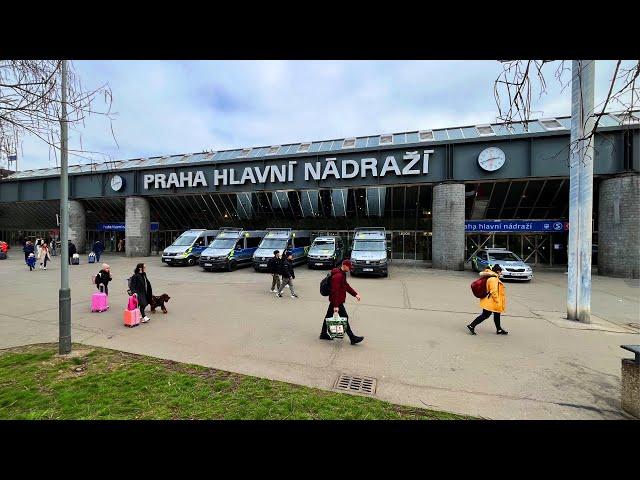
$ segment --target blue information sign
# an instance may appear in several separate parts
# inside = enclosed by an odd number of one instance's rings
[[[474,232],[484,233],[485,232],[521,232],[544,233],[557,233],[569,231],[569,222],[562,220],[469,220],[465,222],[465,230],[467,233]]]
[[[125,231],[125,223],[97,223],[97,231]],[[150,229],[152,232],[159,231],[159,222],[150,222]]]

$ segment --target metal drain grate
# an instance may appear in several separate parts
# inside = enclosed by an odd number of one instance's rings
[[[377,381],[375,378],[341,374],[335,383],[334,389],[355,393],[359,393],[367,395],[375,395]]]

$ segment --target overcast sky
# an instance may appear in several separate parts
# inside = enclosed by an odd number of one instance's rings
[[[80,129],[83,149],[100,152],[110,159],[124,159],[213,150],[270,145],[496,122],[497,109],[493,94],[493,83],[503,67],[496,61],[76,61],[73,66],[87,89],[108,83],[113,93],[112,111],[117,113],[112,123],[117,145],[112,136],[110,122],[104,117],[94,116]],[[556,68],[549,66],[548,93],[534,102],[537,118],[570,115],[570,87],[563,91],[553,74]],[[20,170],[56,166],[55,156],[44,143],[34,138],[25,138],[19,151]],[[612,61],[598,61],[596,68],[596,103],[606,92],[613,65]],[[71,148],[80,148],[78,133],[72,133]],[[105,106],[98,100],[93,108],[99,110]],[[70,164],[87,161],[70,157]],[[569,82],[568,72],[562,80]]]

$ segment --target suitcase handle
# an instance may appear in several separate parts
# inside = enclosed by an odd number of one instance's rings
[[[99,289],[101,293],[104,293],[105,292],[105,288],[104,284],[99,284]]]

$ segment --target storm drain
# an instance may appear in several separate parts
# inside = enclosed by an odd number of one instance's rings
[[[345,391],[352,393],[358,393],[368,395],[375,395],[377,381],[375,378],[360,376],[341,374],[335,383],[334,389]]]

